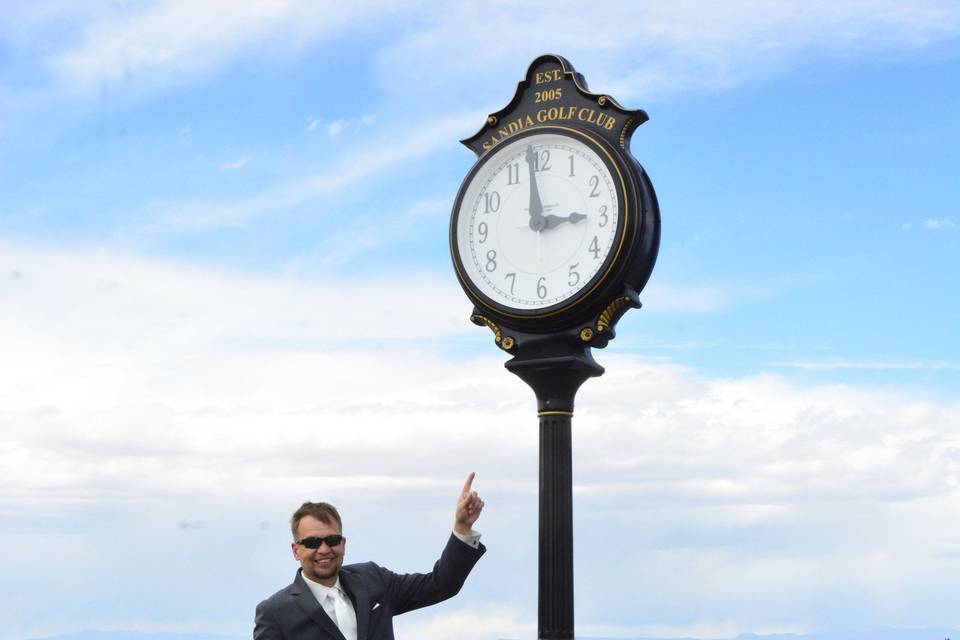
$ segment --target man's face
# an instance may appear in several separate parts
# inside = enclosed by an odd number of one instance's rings
[[[338,573],[342,565],[346,542],[345,538],[341,543],[331,548],[325,542],[315,549],[309,549],[294,542],[292,546],[293,556],[300,562],[304,576],[329,587],[336,583]],[[309,537],[325,537],[332,534],[341,534],[340,527],[333,521],[326,523],[308,515],[301,519],[298,525],[297,540],[301,540]]]

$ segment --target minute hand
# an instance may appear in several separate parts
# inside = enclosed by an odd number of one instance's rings
[[[538,231],[544,228],[543,207],[537,185],[535,173],[535,168],[537,160],[537,155],[532,146],[527,147],[525,159],[528,165],[530,189],[530,200],[529,204],[530,224],[531,229]]]

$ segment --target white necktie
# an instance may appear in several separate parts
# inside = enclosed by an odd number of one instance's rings
[[[330,590],[325,600],[327,601],[325,608],[332,619],[347,640],[357,640],[357,634],[356,617],[346,599],[345,595],[337,589]]]
[[[330,616],[334,623],[339,629],[339,624],[338,617],[336,613],[336,599],[333,595],[333,592],[328,592],[324,602],[324,609],[329,616]]]

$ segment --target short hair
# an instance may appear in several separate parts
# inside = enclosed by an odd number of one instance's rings
[[[323,502],[305,502],[295,511],[291,518],[291,530],[295,541],[297,539],[299,522],[306,516],[311,516],[322,522],[329,524],[335,522],[342,532],[342,522],[339,514],[337,510],[333,505]]]

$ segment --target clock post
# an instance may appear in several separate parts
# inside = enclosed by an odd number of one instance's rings
[[[573,587],[572,474],[572,420],[575,394],[581,384],[590,377],[601,375],[605,370],[594,361],[588,349],[568,340],[538,342],[506,363],[506,368],[524,380],[536,393],[539,422],[539,481],[538,638],[561,639],[574,638]]]
[[[615,325],[628,309],[641,307],[638,296],[652,273],[659,245],[661,216],[651,182],[628,148],[633,131],[648,118],[642,110],[626,110],[608,95],[590,93],[583,77],[561,56],[543,55],[533,61],[508,106],[490,115],[480,131],[462,142],[479,156],[459,190],[451,215],[450,249],[458,280],[475,307],[470,320],[493,331],[496,345],[513,357],[504,365],[532,388],[537,398],[540,437],[538,638],[554,640],[574,639],[572,491],[572,421],[576,391],[588,379],[605,371],[594,359],[590,349],[605,347],[615,336]]]

